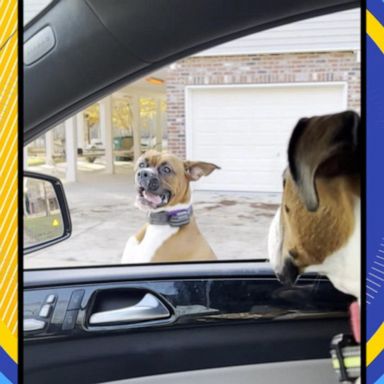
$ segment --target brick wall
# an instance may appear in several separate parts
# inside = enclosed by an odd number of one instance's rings
[[[242,84],[283,83],[318,82],[344,81],[348,83],[348,107],[360,112],[360,64],[356,59],[356,54],[352,52],[326,52],[320,53],[268,54],[263,55],[241,56],[192,57],[176,62],[167,72],[166,82],[167,106],[168,150],[184,158],[186,150],[185,135],[185,109],[184,99],[186,86],[193,85]]]

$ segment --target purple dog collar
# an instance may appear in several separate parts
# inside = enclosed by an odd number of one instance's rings
[[[149,215],[149,223],[152,225],[169,225],[172,227],[180,227],[184,225],[189,224],[191,217],[193,213],[192,205],[189,208],[170,211],[151,212]]]

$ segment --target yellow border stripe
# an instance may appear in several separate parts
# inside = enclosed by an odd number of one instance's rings
[[[367,366],[369,366],[384,349],[384,321],[375,333],[370,339],[367,343],[367,356],[366,354],[367,360]]]
[[[7,352],[12,359],[16,362],[17,362],[17,337],[12,334],[11,332],[1,320],[0,322],[0,331],[2,342],[2,344],[7,344],[8,346]]]
[[[383,25],[379,22],[373,14],[367,10],[366,15],[366,19],[367,33],[372,39],[384,54],[384,29]]]
[[[0,1],[0,139],[0,260],[0,345],[13,360],[17,363],[18,347],[17,343],[18,303],[18,239],[17,235],[18,227],[18,218],[17,214],[18,204],[18,184],[17,180],[18,166],[18,107],[17,103],[18,97],[18,36],[17,32],[18,4],[17,0]]]

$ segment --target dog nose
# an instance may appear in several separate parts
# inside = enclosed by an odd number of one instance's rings
[[[137,172],[137,181],[140,185],[146,189],[147,189],[152,192],[154,192],[158,190],[160,186],[160,182],[158,176],[155,172],[150,169],[143,169]]]
[[[279,273],[277,273],[278,280],[284,285],[288,286],[292,286],[296,281],[299,275],[299,269],[293,262],[291,258],[286,258],[284,262],[283,270]]]
[[[149,176],[149,172],[145,170],[141,171],[140,170],[137,174],[138,178],[141,179],[147,179]]]

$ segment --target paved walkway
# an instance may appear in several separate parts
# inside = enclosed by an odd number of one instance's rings
[[[138,230],[145,221],[145,214],[134,207],[135,196],[132,166],[128,163],[117,163],[116,175],[105,175],[101,164],[80,163],[79,181],[75,183],[65,183],[64,185],[72,217],[73,233],[70,239],[53,246],[25,256],[25,268],[111,264],[119,264],[127,238]],[[193,196],[195,213],[199,227],[220,260],[240,259],[266,259],[268,227],[277,207],[279,196],[275,194],[194,191]],[[44,166],[32,167],[34,171],[53,174],[60,177],[64,175],[62,164],[54,169]]]

